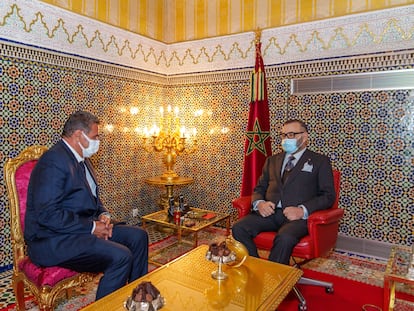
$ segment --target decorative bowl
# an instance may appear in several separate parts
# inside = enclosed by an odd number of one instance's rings
[[[165,304],[165,300],[161,295],[157,295],[159,296],[151,302],[142,302],[134,301],[130,296],[124,303],[124,307],[129,311],[155,311],[161,309]]]

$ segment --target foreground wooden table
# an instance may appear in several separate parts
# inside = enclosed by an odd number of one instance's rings
[[[217,265],[204,259],[209,246],[202,245],[182,256],[109,295],[88,306],[82,310],[88,311],[92,310],[106,311],[126,310],[123,305],[127,298],[131,295],[133,288],[143,281],[151,281],[160,291],[166,302],[165,306],[161,310],[165,311],[190,310],[210,310],[214,309],[227,310],[260,310],[267,311],[276,309],[302,275],[302,271],[292,267],[275,263],[252,257],[248,257],[244,264],[237,268],[224,266],[223,270],[229,275],[228,279],[221,281],[214,280],[211,276],[211,272],[217,270]]]

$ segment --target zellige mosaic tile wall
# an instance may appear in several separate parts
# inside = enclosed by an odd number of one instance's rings
[[[138,207],[140,216],[158,209],[156,202],[166,189],[145,184],[144,178],[162,174],[163,167],[160,154],[144,152],[140,147],[141,142],[133,131],[135,127],[150,124],[156,120],[160,104],[179,106],[184,121],[198,127],[199,149],[195,154],[179,156],[175,168],[180,175],[194,177],[194,184],[175,188],[176,194],[183,193],[189,204],[217,211],[231,212],[235,220],[235,212],[231,208],[230,200],[239,195],[242,170],[244,135],[248,111],[250,71],[214,73],[215,77],[205,74],[181,80],[161,77],[120,67],[84,63],[81,70],[76,66],[80,61],[72,60],[71,65],[55,65],[30,61],[30,49],[25,57],[0,57],[0,142],[0,175],[7,158],[15,156],[27,146],[38,144],[50,146],[59,139],[63,123],[71,112],[80,109],[89,110],[100,117],[104,133],[100,151],[93,159],[101,186],[103,201],[117,218],[136,224],[139,219],[132,217],[132,208]],[[295,64],[269,68],[268,80],[273,152],[279,152],[278,130],[287,118],[301,118],[310,125],[311,149],[330,155],[334,167],[342,172],[340,207],[345,209],[345,215],[339,232],[347,236],[399,244],[411,244],[413,236],[413,178],[413,135],[401,121],[412,113],[413,105],[407,90],[321,94],[290,95],[290,79],[306,76],[306,72],[294,76],[282,74]],[[3,178],[0,184],[0,243],[3,250],[0,256],[0,267],[11,265],[11,251],[8,204]],[[331,60],[346,73],[353,72],[351,58]],[[105,130],[107,124],[114,125],[113,133]],[[138,114],[130,114],[131,107],[138,107]],[[320,65],[321,74],[327,74],[325,65]],[[202,109],[204,114],[194,118],[194,113]],[[378,70],[369,66],[358,71]],[[403,57],[412,59],[412,54],[408,52]],[[381,55],[375,55],[371,57],[381,61]],[[391,64],[389,69],[398,68],[398,64]],[[55,54],[45,52],[51,60]]]

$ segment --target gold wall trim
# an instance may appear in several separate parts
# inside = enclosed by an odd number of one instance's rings
[[[382,1],[322,0],[317,1],[303,0],[299,1],[285,0],[196,0],[138,0],[131,1],[119,0],[75,0],[41,0],[44,2],[100,21],[127,30],[167,43],[174,43],[191,40],[197,40],[217,36],[234,34],[253,31],[258,28],[265,29],[338,17],[390,8],[414,3],[414,0]],[[145,27],[141,24],[145,22]]]
[[[130,79],[164,85],[167,83],[167,76],[149,72],[133,68],[127,68],[119,65],[106,63],[71,55],[67,55],[60,53],[51,51],[47,51],[41,48],[29,47],[21,44],[9,42],[0,42],[0,56],[6,59],[14,60],[16,59],[38,62],[45,65],[66,67],[77,70],[81,70],[99,74],[110,75]]]
[[[172,75],[164,75],[138,69],[86,59],[81,57],[76,57],[55,52],[48,51],[15,43],[0,41],[0,56],[4,59],[29,61],[47,65],[64,67],[91,72],[98,74],[110,75],[132,80],[141,81],[149,84],[153,83],[162,86],[193,85],[197,84],[234,81],[249,81],[252,69],[248,68],[235,70],[233,69],[221,71]],[[312,77],[317,75],[323,77],[325,73],[330,75],[335,71],[339,75],[345,70],[348,74],[351,69],[355,73],[364,71],[368,68],[379,71],[391,70],[396,68],[401,69],[411,69],[412,65],[411,60],[414,59],[414,47],[413,49],[404,51],[383,53],[365,56],[351,57],[345,57],[335,60],[330,59],[304,62],[298,62],[268,66],[266,68],[266,73],[268,77]]]
[[[2,0],[0,7],[0,38],[38,47],[61,51],[71,55],[94,59],[169,76],[184,74],[249,68],[253,66],[254,58],[254,32],[241,33],[235,35],[171,44],[167,44],[126,31],[44,3],[32,0],[21,2],[10,0]],[[352,15],[334,19],[262,30],[262,45],[264,61],[267,66],[287,63],[391,51],[405,50],[414,47],[414,5],[369,13]]]

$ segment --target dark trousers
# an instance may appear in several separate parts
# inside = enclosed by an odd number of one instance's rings
[[[232,234],[235,239],[245,245],[250,255],[255,257],[259,257],[256,245],[253,240],[260,232],[273,231],[278,232],[274,240],[269,256],[269,260],[284,264],[289,264],[291,254],[294,247],[302,237],[308,234],[307,225],[307,220],[302,220],[289,221],[283,214],[283,210],[278,207],[273,215],[266,217],[262,217],[259,213],[253,212],[247,215],[234,224],[232,228]]]
[[[88,243],[89,247],[84,249],[83,253],[77,255],[58,265],[64,267],[81,272],[103,272],[103,276],[100,280],[96,295],[97,300],[103,297],[142,276],[148,272],[148,237],[147,232],[135,226],[117,225],[113,229],[113,234],[111,240],[106,240],[97,238],[93,235],[81,236],[88,241],[79,240],[78,243]]]

